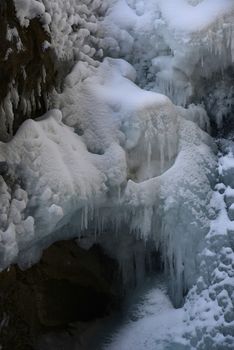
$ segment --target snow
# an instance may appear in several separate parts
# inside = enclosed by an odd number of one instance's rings
[[[108,19],[109,19],[115,22],[113,23],[118,23],[119,27],[123,29],[127,28],[129,30],[134,29],[136,23],[138,19],[137,15],[134,11],[128,4],[125,0],[115,1],[114,5],[110,11],[109,9],[109,13],[107,12]]]
[[[218,19],[222,18],[222,16],[226,14],[233,9],[233,4],[232,0],[205,0],[194,6],[189,5],[186,0],[160,0],[159,5],[162,12],[162,15],[171,27],[177,30],[192,32],[200,31],[204,29]]]
[[[6,39],[10,42],[14,42],[15,39],[16,41],[16,45],[18,52],[22,50],[24,50],[24,48],[18,32],[17,29],[18,28],[13,27],[15,28],[10,28],[8,25],[7,28]]]
[[[27,27],[29,26],[30,20],[36,17],[40,17],[40,18],[45,26],[46,25],[50,24],[51,19],[49,15],[45,13],[45,6],[40,1],[34,0],[14,0],[15,7],[16,9],[16,13],[21,25]]]
[[[165,288],[158,280],[153,287],[141,293],[142,297],[133,304],[128,312],[129,316],[125,321],[125,325],[121,327],[117,331],[112,337],[110,343],[103,347],[106,350],[115,350],[119,349],[124,350],[140,350],[144,349],[148,350],[181,349],[189,349],[188,345],[182,336],[185,325],[183,323],[183,309],[174,309],[165,290]]]

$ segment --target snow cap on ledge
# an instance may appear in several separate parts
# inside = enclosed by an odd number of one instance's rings
[[[28,27],[31,20],[37,17],[40,18],[41,21],[44,26],[46,26],[51,23],[51,19],[50,14],[46,13],[45,6],[40,2],[36,0],[14,0],[14,2],[16,10],[16,15],[20,22],[21,26]]]

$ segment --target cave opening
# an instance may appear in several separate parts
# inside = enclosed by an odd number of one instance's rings
[[[128,247],[128,252],[131,257],[126,263],[130,266],[125,266],[123,271],[117,259],[109,256],[100,244],[96,243],[86,250],[80,247],[78,240],[61,241],[53,244],[44,252],[40,261],[27,270],[23,271],[16,266],[12,266],[1,274],[1,286],[0,297],[2,306],[0,312],[4,321],[1,326],[1,343],[4,349],[27,350],[35,349],[39,350],[62,349],[72,349],[79,344],[78,349],[92,349],[94,344],[101,344],[109,329],[125,312],[126,304],[133,294],[149,279],[156,274],[161,274],[163,269],[161,258],[157,251],[141,240],[134,239],[133,251],[137,246],[137,253],[141,250],[144,262],[144,271],[139,271],[139,262],[131,251],[131,246]],[[131,275],[131,281],[126,281],[125,277]]]

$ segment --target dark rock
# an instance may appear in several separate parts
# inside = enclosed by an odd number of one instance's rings
[[[8,172],[9,168],[7,162],[3,161],[1,162],[0,163],[0,175],[6,175]]]
[[[87,328],[98,320],[108,316],[118,303],[117,281],[118,271],[117,264],[103,253],[100,247],[94,246],[88,252],[82,249],[73,241],[63,241],[55,244],[45,251],[41,261],[36,265],[26,271],[22,271],[14,265],[7,271],[0,273],[0,322],[5,319],[5,325],[1,330],[1,340],[2,350],[28,350],[33,349],[37,340],[44,334],[49,332],[68,328],[71,322],[76,322],[86,325],[82,328],[87,332]]]
[[[234,221],[234,205],[232,204],[230,208],[228,210],[228,216],[231,221]]]
[[[229,207],[234,203],[234,196],[232,195],[228,195],[230,196],[225,195],[224,198],[225,202],[228,208]]]
[[[234,168],[230,168],[223,170],[223,174],[221,176],[222,182],[227,186],[231,186],[229,187],[234,188]]]

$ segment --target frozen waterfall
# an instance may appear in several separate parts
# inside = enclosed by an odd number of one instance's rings
[[[44,250],[56,241],[76,238],[79,245],[86,248],[99,243],[107,254],[117,260],[123,277],[123,285],[127,288],[131,275],[135,274],[135,282],[144,280],[147,256],[152,250],[160,255],[165,280],[153,286],[144,296],[138,307],[137,321],[128,320],[118,331],[106,347],[110,350],[212,349],[225,350],[234,348],[234,175],[234,154],[233,137],[218,142],[211,135],[211,128],[217,132],[233,118],[234,7],[233,0],[104,0],[65,1],[59,0],[14,0],[17,17],[21,26],[27,29],[31,20],[38,17],[44,29],[51,37],[51,43],[44,41],[45,49],[51,47],[59,62],[68,62],[72,68],[58,88],[53,90],[48,100],[49,112],[35,119],[27,119],[8,142],[0,142],[0,265],[1,271],[16,263],[24,270],[39,261]],[[0,108],[0,121],[10,120],[8,129],[12,129],[14,121],[14,110],[19,103],[19,87],[12,82],[12,88]],[[36,105],[33,92],[28,101],[22,102],[28,114]],[[16,32],[11,30],[8,42],[17,40]],[[141,240],[145,245],[145,249],[139,244]]]

